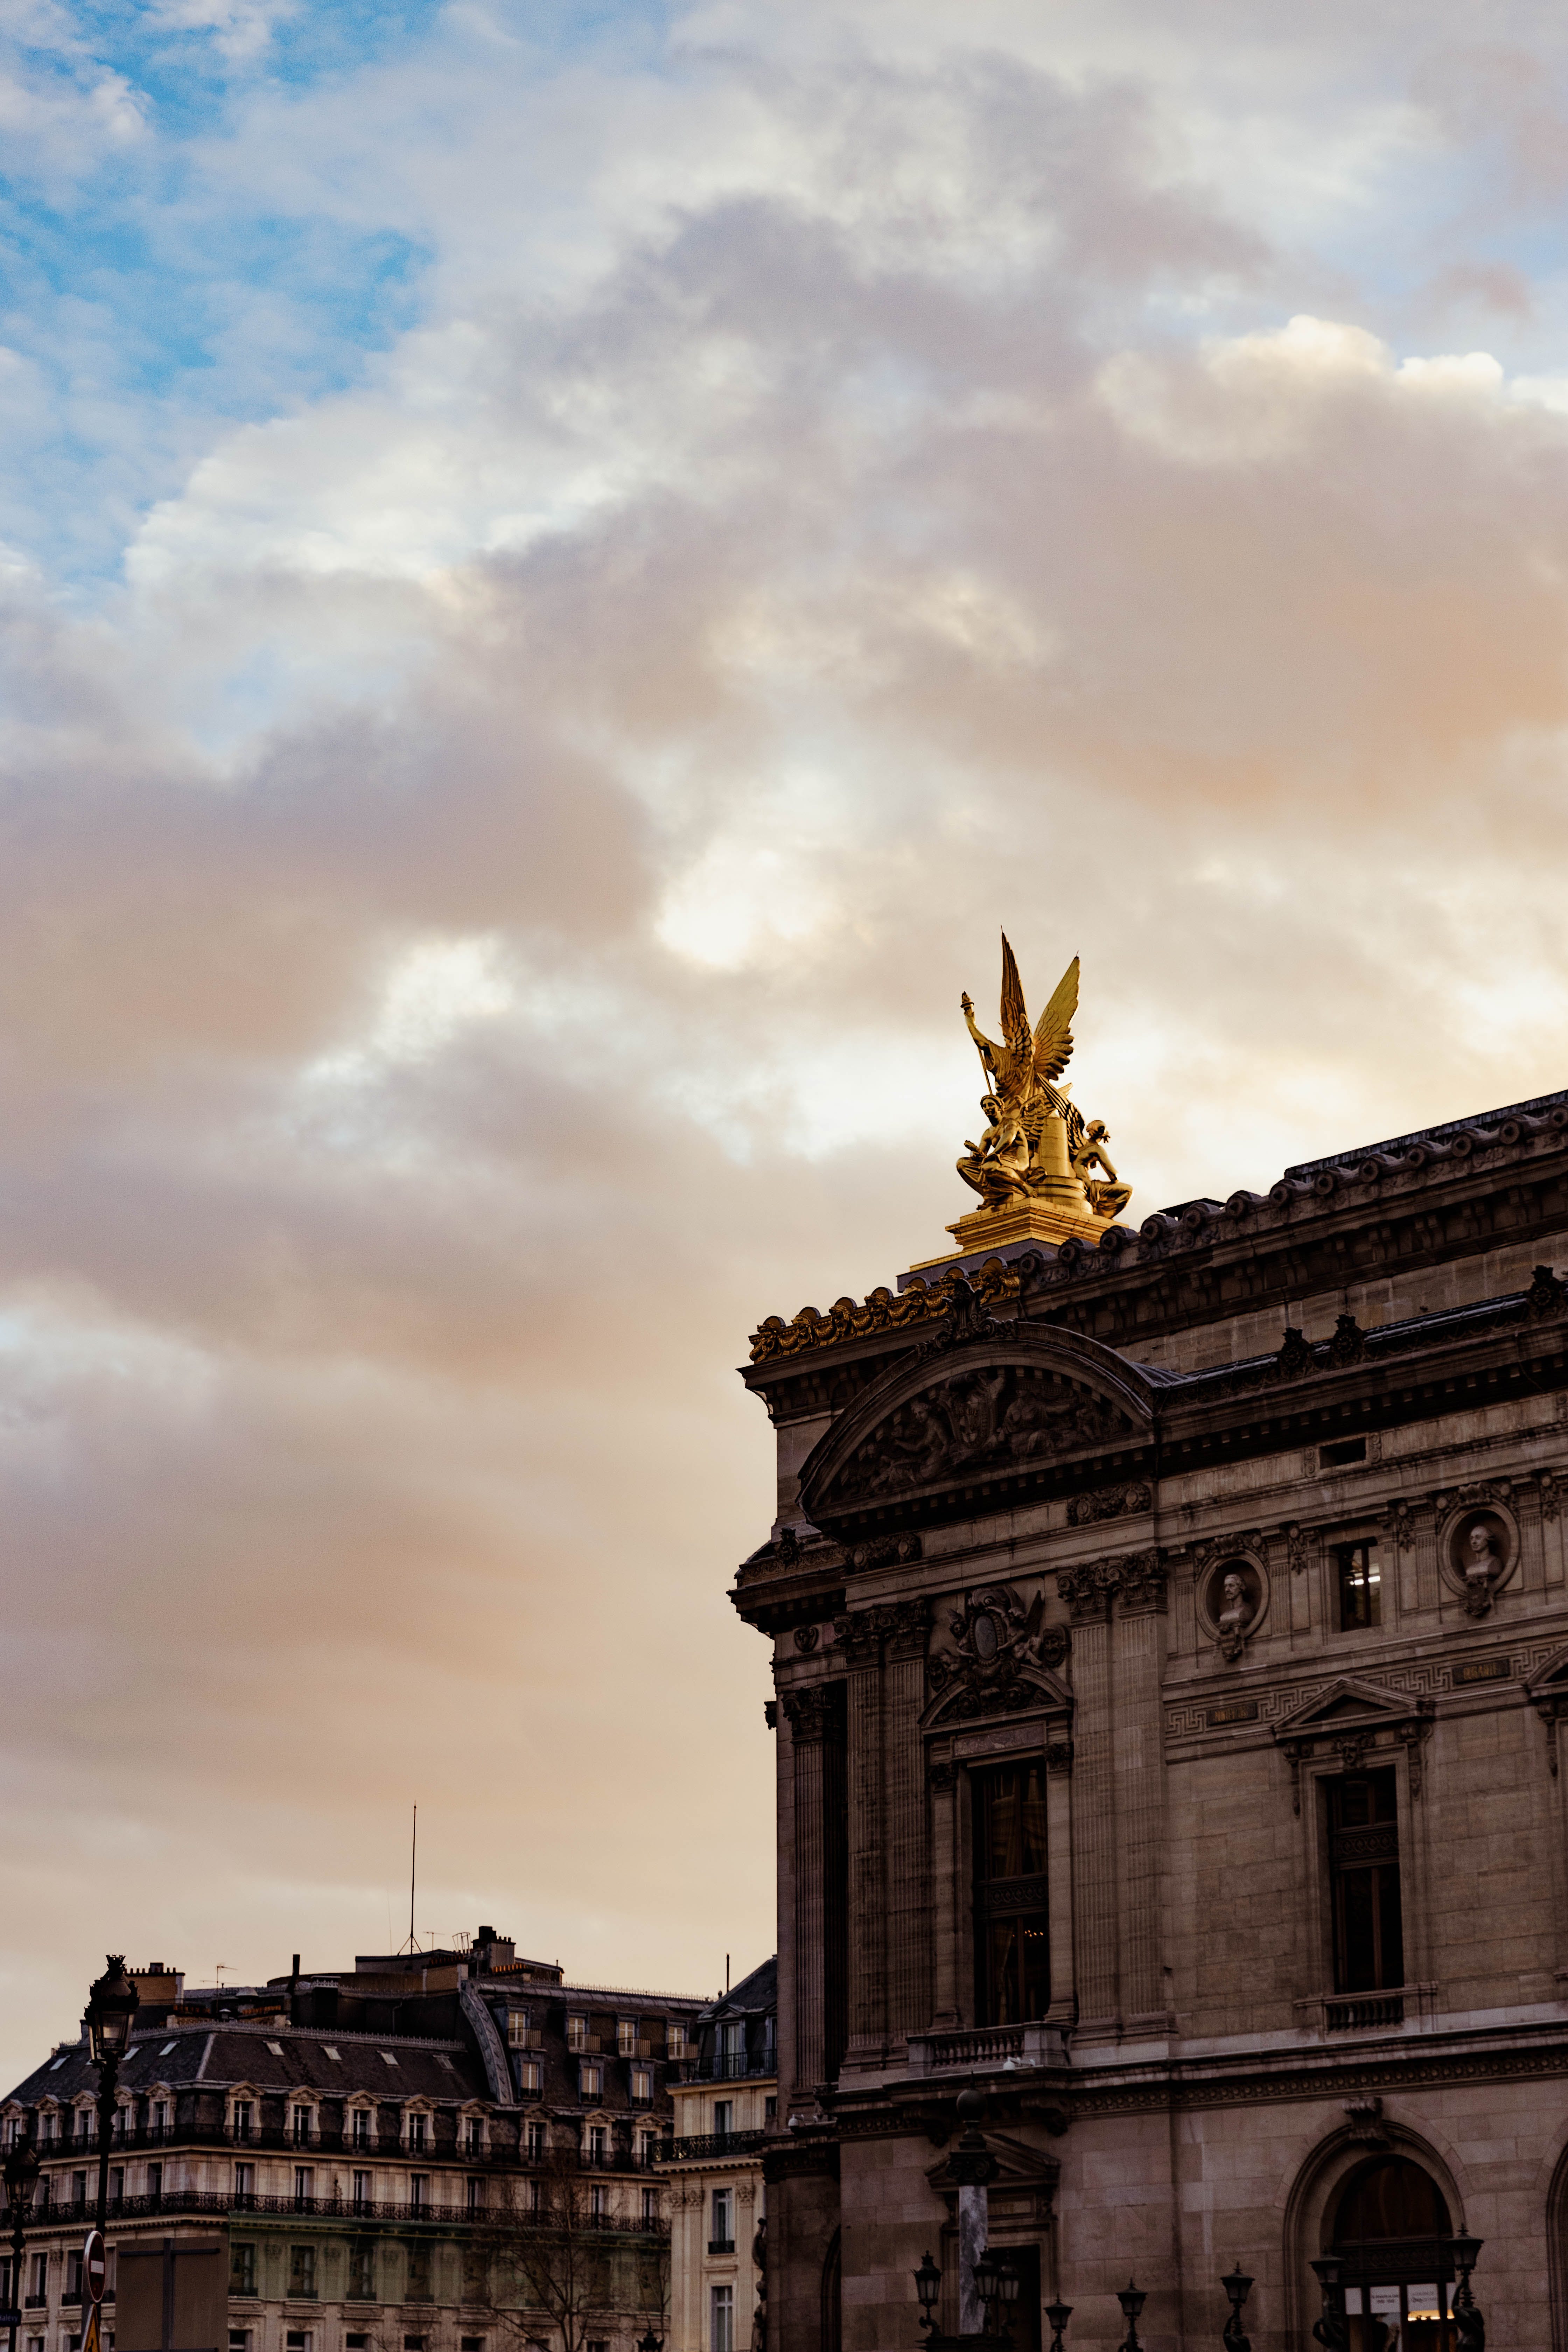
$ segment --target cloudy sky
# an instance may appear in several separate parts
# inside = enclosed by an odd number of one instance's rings
[[[1036,999],[1082,953],[1077,1090],[1137,1188],[1132,1212],[1271,1181],[1285,1161],[1568,1082],[1563,893],[1568,730],[1568,26],[1552,8],[1386,0],[1290,10],[1209,0],[857,0],[530,6],[518,0],[3,0],[0,559],[0,1453],[4,1656],[0,2021],[10,2079],[73,2020],[108,1947],[211,1978],[339,1963],[404,1932],[408,1808],[421,1805],[421,1934],[490,1921],[586,1980],[705,1991],[773,1948],[766,1656],[723,1596],[771,1517],[767,1423],[733,1376],[758,1318],[863,1290],[943,1246],[977,1087],[956,999],[994,1007],[999,921]]]

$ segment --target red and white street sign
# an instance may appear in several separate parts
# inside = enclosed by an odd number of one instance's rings
[[[100,2233],[95,2229],[89,2232],[85,2243],[82,2261],[83,2285],[92,2305],[100,2305],[103,2299],[107,2273],[107,2260],[104,2241]]]

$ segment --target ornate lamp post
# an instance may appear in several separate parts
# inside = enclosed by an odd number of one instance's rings
[[[1142,2352],[1136,2331],[1136,2321],[1146,2300],[1146,2293],[1137,2290],[1131,2277],[1127,2289],[1119,2291],[1118,2299],[1128,2323],[1128,2334],[1119,2352]]]
[[[19,2137],[6,2155],[4,2175],[11,2217],[12,2281],[10,2302],[14,2315],[9,2329],[10,2352],[16,2352],[18,2323],[23,2299],[23,2272],[25,2254],[25,2231],[40,2168],[38,2158],[29,2137]]]
[[[1347,2352],[1348,2336],[1341,2283],[1342,2265],[1339,2257],[1326,2256],[1312,2260],[1311,2266],[1319,2280],[1323,2296],[1323,2314],[1312,2329],[1314,2338],[1329,2352]]]
[[[1005,2346],[1011,2343],[1010,2320],[1019,2294],[1020,2282],[1016,2267],[1005,2257],[988,2249],[973,2266],[973,2275],[984,2316],[984,2333]]]
[[[1067,2326],[1072,2315],[1072,2308],[1058,2301],[1046,2306],[1045,2316],[1053,2332],[1050,2352],[1063,2352],[1063,2338]]]
[[[913,2273],[921,2309],[920,2326],[929,2332],[935,2328],[934,2308],[940,2291],[942,2273],[927,2250],[921,2264]]]
[[[106,2230],[109,2166],[119,2065],[126,2049],[139,2000],[138,1990],[126,1973],[123,1955],[108,1956],[104,1973],[90,1987],[87,2015],[90,2056],[100,2074],[97,2106],[100,2149],[97,2224],[100,2235]]]
[[[1474,2304],[1469,2281],[1484,2241],[1464,2234],[1456,2234],[1451,2242],[1456,2266],[1459,2273],[1459,2282],[1453,2297],[1453,2314],[1461,2352],[1483,2352],[1485,2342],[1484,2315]]]
[[[1227,2352],[1250,2352],[1250,2341],[1243,2330],[1242,2313],[1253,2283],[1252,2277],[1242,2273],[1238,2259],[1232,2273],[1222,2276],[1221,2284],[1226,2294],[1231,2306],[1222,2339]]]

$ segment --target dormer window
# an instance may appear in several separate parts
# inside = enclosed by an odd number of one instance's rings
[[[308,2105],[295,2104],[291,2113],[292,2138],[295,2146],[309,2145],[312,2136],[313,2111]]]
[[[369,2147],[371,2137],[371,2112],[364,2107],[359,2106],[351,2110],[351,2145],[356,2148]]]
[[[426,2136],[427,2119],[425,2114],[416,2112],[409,2115],[407,2118],[407,2144],[411,2152],[423,2153],[426,2147]]]
[[[231,2129],[233,2138],[237,2142],[247,2142],[252,2137],[254,2107],[252,2102],[237,2100],[233,2106]]]
[[[585,2051],[588,2045],[588,2020],[584,2014],[569,2014],[567,2020],[567,2045],[570,2052],[576,2053]]]
[[[637,2054],[637,2027],[636,2019],[619,2018],[616,2024],[617,2044],[617,2054],[624,2058],[633,2057]]]
[[[599,2100],[603,2095],[603,2066],[597,2061],[581,2063],[579,2066],[579,2097],[584,2102]]]

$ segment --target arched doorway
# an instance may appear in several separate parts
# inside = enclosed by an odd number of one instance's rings
[[[1445,2199],[1429,2174],[1410,2159],[1393,2154],[1374,2157],[1346,2176],[1332,2210],[1325,2250],[1340,2257],[1349,2325],[1350,2352],[1367,2352],[1381,2340],[1371,2321],[1381,2319],[1389,2329],[1387,2352],[1455,2352],[1456,2341],[1448,2312],[1454,2267],[1449,2242],[1452,2224]]]

